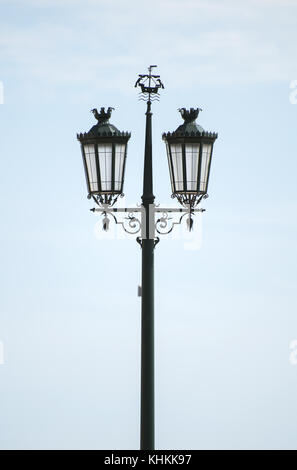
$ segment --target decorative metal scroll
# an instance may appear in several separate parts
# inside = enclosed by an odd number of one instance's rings
[[[123,221],[117,221],[116,219],[116,223],[122,225],[123,228],[126,233],[130,234],[134,234],[138,233],[141,229],[141,221],[136,217],[135,217],[133,212],[132,212],[128,214],[128,217],[124,217]]]
[[[209,197],[208,194],[199,195],[193,194],[172,194],[171,198],[176,198],[181,205],[185,207],[195,208],[200,203],[202,199],[205,199]]]
[[[173,217],[169,217],[169,216],[168,212],[164,211],[163,213],[162,211],[162,217],[158,219],[155,223],[155,228],[158,234],[165,235],[171,233],[176,225],[180,225],[182,223],[182,219],[186,216],[188,215],[187,224],[188,230],[191,231],[193,227],[193,222],[192,213],[187,211],[188,212],[184,212],[182,216],[176,221],[174,221]]]
[[[123,229],[127,234],[134,235],[140,232],[142,228],[142,213],[140,217],[137,215],[145,210],[142,206],[134,208],[122,208],[114,209],[106,204],[99,204],[100,208],[93,208],[91,211],[100,213],[102,217],[102,229],[107,232],[110,228],[110,221],[112,218],[116,225],[121,225]],[[154,206],[154,218],[158,213],[159,217],[153,222],[156,230],[157,234],[164,235],[170,234],[176,225],[180,225],[185,217],[188,230],[191,231],[193,228],[193,217],[196,212],[203,212],[206,210],[201,208],[195,209],[189,207],[181,209],[182,208],[159,208],[158,206]],[[172,217],[171,214],[177,214],[181,213],[180,217],[176,218]]]
[[[108,231],[110,227],[110,219],[112,218],[117,225],[121,225],[125,232],[129,234],[137,234],[141,229],[141,220],[133,213],[138,213],[142,211],[142,208],[125,208],[113,209],[107,204],[98,204],[101,208],[94,208],[90,210],[93,212],[100,212],[103,217],[102,222],[102,228],[104,231]]]

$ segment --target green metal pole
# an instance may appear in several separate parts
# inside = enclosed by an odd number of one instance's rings
[[[145,238],[142,239],[142,305],[141,328],[141,425],[140,450],[154,450],[154,245],[155,243],[154,238],[150,238],[152,231],[149,209],[150,205],[154,203],[152,165],[152,128],[151,124],[152,118],[150,99],[147,103],[146,122],[146,135],[145,144],[144,167],[143,188],[142,203],[145,210],[145,218],[146,222],[145,233]]]

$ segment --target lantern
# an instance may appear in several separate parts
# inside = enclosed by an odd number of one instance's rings
[[[89,132],[77,134],[77,138],[81,143],[81,148],[89,198],[93,197],[98,203],[112,205],[116,202],[119,195],[122,195],[123,191],[124,178],[127,149],[127,144],[131,134],[125,132],[121,132],[113,125],[109,121],[111,114],[113,108],[109,107],[106,113],[105,108],[101,108],[100,113],[95,108],[92,111],[98,123],[91,128]]]
[[[179,110],[185,122],[177,128],[175,132],[164,133],[162,137],[166,144],[167,153],[172,190],[172,196],[177,198],[179,202],[183,205],[195,206],[207,192],[213,149],[213,144],[217,137],[217,133],[206,132],[201,126],[196,123],[200,108],[187,110],[183,108]]]

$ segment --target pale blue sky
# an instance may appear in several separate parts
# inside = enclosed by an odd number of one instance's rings
[[[204,204],[201,250],[185,251],[183,240],[163,240],[156,249],[156,446],[162,449],[297,448],[297,367],[289,362],[289,342],[297,338],[296,295],[296,225],[297,193],[296,187],[297,105],[290,103],[290,83],[297,78],[297,0],[199,1],[192,0],[139,2],[115,0],[0,0],[0,79],[4,87],[4,104],[0,104],[1,128],[1,256],[0,339],[4,346],[4,364],[0,366],[0,449],[73,448],[124,449],[139,448],[140,302],[136,295],[140,277],[140,249],[134,240],[104,240],[93,235],[97,217],[88,211],[94,205],[88,200],[76,131],[86,131],[95,123],[89,109],[113,105],[112,121],[119,129],[131,131],[125,181],[126,203],[136,204],[141,198],[145,108],[133,86],[139,72],[144,74],[149,64],[156,64],[165,86],[159,103],[153,105],[155,194],[158,203],[171,204],[169,177],[162,132],[174,130],[180,123],[179,107],[203,107],[199,122],[206,129],[218,132],[209,186],[209,198]]]

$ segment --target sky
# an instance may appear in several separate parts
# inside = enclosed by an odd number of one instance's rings
[[[207,130],[217,132],[207,198],[201,206],[207,210],[195,222],[192,240],[178,227],[174,237],[163,237],[155,251],[156,449],[297,449],[297,406],[296,225],[297,199],[296,178],[297,116],[297,0],[159,0],[146,3],[124,0],[0,0],[0,152],[1,156],[0,193],[1,226],[0,315],[0,449],[137,449],[139,445],[140,369],[140,302],[136,289],[140,283],[141,253],[134,236],[126,237],[113,227],[108,235],[102,233],[99,216],[88,211],[94,206],[88,199],[77,133],[88,131],[95,123],[91,108],[114,107],[111,122],[121,130],[131,132],[122,205],[135,206],[141,198],[145,119],[145,106],[134,87],[138,74],[146,73],[148,66],[155,63],[164,85],[159,102],[153,104],[154,193],[161,206],[178,205],[171,197],[170,179],[162,133],[175,130],[182,122],[177,108],[202,107],[198,122]]]

